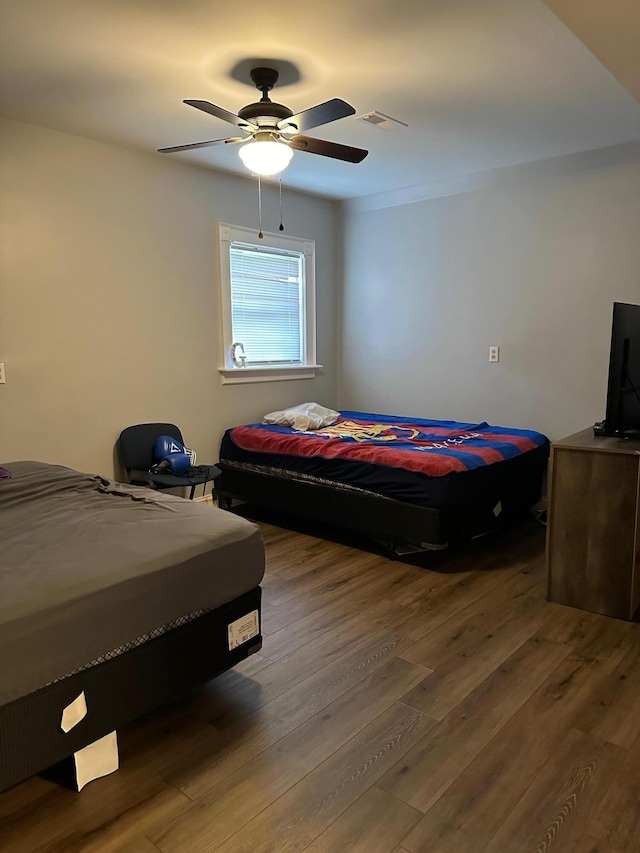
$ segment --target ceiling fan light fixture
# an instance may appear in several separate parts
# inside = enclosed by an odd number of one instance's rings
[[[254,173],[265,176],[273,175],[283,171],[291,161],[294,152],[285,142],[256,140],[242,145],[239,150],[239,156],[246,167]]]

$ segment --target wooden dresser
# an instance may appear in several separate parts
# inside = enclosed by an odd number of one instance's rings
[[[594,436],[592,429],[587,429],[552,444],[551,457],[547,536],[548,600],[606,615],[629,620],[633,618],[640,603],[639,522],[640,441]]]

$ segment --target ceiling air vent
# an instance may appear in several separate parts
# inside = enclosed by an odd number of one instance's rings
[[[378,111],[372,111],[357,117],[357,119],[384,130],[390,130],[396,127],[409,127],[406,123],[390,117]]]

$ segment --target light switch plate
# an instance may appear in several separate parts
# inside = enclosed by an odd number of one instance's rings
[[[4,363],[0,362],[0,384],[5,384],[6,380],[5,370],[5,366]]]

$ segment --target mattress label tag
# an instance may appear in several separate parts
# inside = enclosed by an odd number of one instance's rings
[[[84,690],[70,704],[63,709],[60,727],[64,733],[68,733],[73,728],[86,716],[87,712],[86,700]]]
[[[502,512],[502,506],[501,501],[498,501],[498,502],[493,509],[493,512],[494,516],[498,517]]]
[[[228,625],[228,642],[229,650],[233,650],[259,634],[259,615],[257,610],[255,610],[236,620]]]

